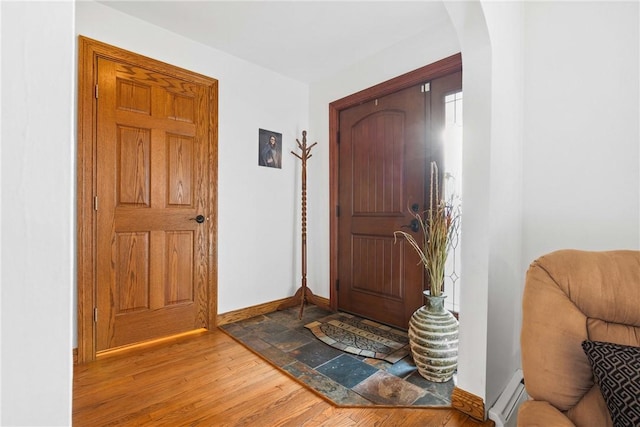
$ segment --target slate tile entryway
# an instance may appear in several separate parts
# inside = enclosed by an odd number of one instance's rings
[[[342,352],[318,340],[304,325],[326,316],[331,313],[312,305],[305,306],[302,320],[298,318],[299,308],[284,310],[221,326],[221,329],[249,348],[312,389],[328,398],[338,405],[353,406],[385,405],[396,406],[450,406],[450,398],[454,385],[454,380],[440,384],[430,382],[420,377],[410,355],[393,364],[382,360],[362,357]]]

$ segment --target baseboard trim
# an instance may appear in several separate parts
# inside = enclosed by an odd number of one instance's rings
[[[485,421],[485,409],[483,399],[478,396],[457,387],[454,387],[451,397],[451,406],[461,412],[462,412],[479,421]]]
[[[225,313],[218,314],[216,318],[216,325],[219,326],[251,318],[260,315],[266,314],[277,311],[281,305],[286,305],[292,301],[294,297],[289,297],[277,300]],[[329,301],[327,298],[315,296],[315,298],[319,304],[322,303],[329,307]]]

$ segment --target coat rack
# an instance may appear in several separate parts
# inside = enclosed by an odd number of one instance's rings
[[[312,292],[307,286],[307,244],[306,221],[306,167],[307,161],[312,155],[310,154],[311,148],[318,144],[316,142],[307,147],[306,136],[307,132],[303,130],[302,135],[302,143],[296,138],[297,144],[301,151],[300,155],[292,151],[290,152],[302,161],[302,253],[302,281],[301,286],[290,300],[280,305],[278,308],[280,310],[300,305],[299,318],[302,318],[305,303],[310,303],[324,308],[330,310],[328,306],[312,293]]]

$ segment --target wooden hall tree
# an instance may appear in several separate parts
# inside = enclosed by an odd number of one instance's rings
[[[304,129],[302,135],[302,144],[297,138],[296,141],[302,153],[298,154],[292,151],[292,154],[301,160],[302,164],[301,180],[302,190],[301,206],[302,218],[302,242],[301,247],[302,275],[301,286],[290,300],[280,305],[278,308],[280,310],[298,305],[300,306],[299,316],[300,320],[302,317],[305,303],[311,303],[329,309],[329,307],[316,297],[307,286],[307,235],[306,228],[307,214],[306,209],[307,195],[306,191],[307,177],[306,171],[307,161],[311,156],[310,151],[317,143],[316,142],[307,147],[306,137],[307,133]]]

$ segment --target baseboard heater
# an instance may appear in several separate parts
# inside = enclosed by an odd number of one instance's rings
[[[489,411],[489,418],[495,422],[496,427],[515,427],[517,423],[517,414],[519,406],[528,399],[524,384],[522,370],[517,369],[507,386],[494,405]]]

